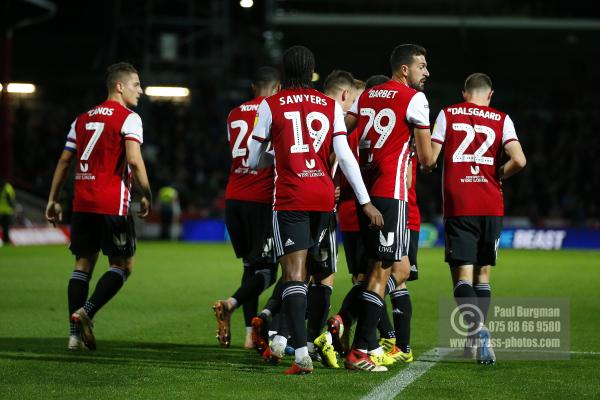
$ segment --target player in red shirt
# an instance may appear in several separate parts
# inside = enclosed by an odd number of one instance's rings
[[[384,217],[384,226],[380,232],[369,231],[363,218],[358,219],[364,234],[368,258],[373,262],[365,289],[361,294],[361,304],[353,346],[346,360],[346,368],[376,371],[374,365],[367,355],[369,340],[381,316],[384,296],[392,273],[394,286],[400,285],[408,279],[410,268],[407,256],[409,239],[406,224],[408,193],[407,178],[410,134],[414,132],[419,160],[428,169],[434,165],[429,127],[429,112],[427,99],[422,91],[429,74],[425,58],[426,50],[420,46],[408,44],[395,47],[390,59],[392,80],[364,91],[347,117],[347,124],[351,127],[357,124],[357,129],[361,136],[361,152],[366,151],[366,160],[361,163],[361,170],[374,205],[381,210]]]
[[[307,303],[305,282],[308,275],[316,275],[319,271],[307,271],[307,256],[318,258],[318,248],[326,233],[334,207],[334,188],[330,173],[329,159],[333,147],[340,167],[357,193],[358,200],[373,227],[380,227],[383,223],[381,214],[371,203],[361,178],[357,162],[348,146],[341,107],[334,100],[311,88],[311,82],[315,64],[313,53],[304,46],[292,46],[283,55],[284,79],[279,93],[264,100],[260,105],[251,143],[249,161],[250,167],[258,167],[264,158],[268,142],[272,143],[275,160],[275,187],[273,221],[276,253],[283,267],[284,286],[282,304],[295,349],[295,361],[285,374],[300,374],[313,372],[312,361],[308,354],[305,319]]]
[[[68,348],[74,350],[84,349],[84,345],[92,351],[96,348],[92,320],[97,311],[116,294],[132,271],[136,246],[135,230],[129,207],[132,174],[141,192],[139,217],[145,218],[151,209],[152,196],[140,147],[143,141],[143,131],[140,116],[129,108],[137,105],[142,91],[138,73],[134,67],[126,63],[117,63],[108,68],[106,81],[108,92],[107,100],[77,117],[71,126],[65,146],[54,173],[46,211],[46,219],[54,224],[62,219],[62,209],[58,201],[61,189],[67,178],[70,165],[75,160],[75,179],[70,251],[76,256],[75,268],[68,286],[68,298],[71,327]],[[108,257],[110,268],[99,280],[91,297],[87,300],[90,279],[101,249]]]
[[[258,300],[261,293],[274,283],[277,273],[277,264],[273,253],[272,210],[274,179],[272,167],[259,170],[251,170],[248,165],[248,151],[247,147],[259,105],[265,97],[276,94],[280,87],[279,71],[271,67],[263,67],[258,69],[253,79],[252,88],[255,98],[236,107],[230,112],[227,121],[228,140],[232,157],[232,162],[226,192],[225,222],[236,256],[242,258],[244,269],[241,285],[232,296],[225,300],[218,300],[213,307],[217,321],[217,338],[222,347],[230,347],[230,318],[236,308],[242,305],[246,327],[245,348],[254,348],[252,337],[252,318],[257,314]]]
[[[513,122],[508,115],[489,106],[493,92],[491,79],[486,74],[474,73],[465,80],[463,95],[465,102],[444,108],[437,117],[432,137],[434,155],[436,159],[444,144],[444,170],[443,184],[446,261],[450,267],[456,302],[467,309],[463,317],[471,328],[471,336],[477,339],[476,357],[480,364],[495,364],[495,357],[489,338],[489,331],[483,325],[488,311],[491,292],[489,284],[491,266],[495,265],[504,212],[502,190],[502,181],[518,172],[525,166],[526,160],[516,134]],[[500,160],[503,151],[509,156],[508,161],[500,165]]]

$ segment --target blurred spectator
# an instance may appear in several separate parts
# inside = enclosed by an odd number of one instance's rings
[[[180,214],[180,210],[178,192],[174,187],[166,185],[160,188],[158,194],[160,213],[160,240],[172,240],[172,224]]]
[[[0,222],[3,232],[3,241],[8,244],[11,244],[10,235],[10,228],[13,219],[15,207],[15,202],[16,198],[14,189],[10,183],[0,178]]]

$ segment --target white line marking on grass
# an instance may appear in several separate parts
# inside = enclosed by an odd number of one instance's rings
[[[443,356],[449,349],[434,348],[422,354],[417,360],[401,370],[395,375],[376,387],[370,392],[361,400],[383,400],[393,398],[424,374],[431,368],[440,361]],[[548,353],[593,355],[600,355],[600,352],[590,351],[555,351]],[[533,352],[539,353],[543,351],[534,351]]]
[[[395,375],[376,387],[362,399],[365,400],[381,400],[393,398],[430,369],[440,360],[440,356],[438,348],[434,348],[422,354],[417,360],[416,360],[400,371]]]

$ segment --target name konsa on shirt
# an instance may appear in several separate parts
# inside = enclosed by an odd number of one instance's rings
[[[240,111],[245,112],[253,111],[257,111],[259,106],[259,104],[253,104],[249,105],[240,105]]]
[[[291,95],[285,96],[280,98],[280,105],[293,104],[295,103],[308,102],[319,105],[327,106],[327,100],[318,96],[313,95],[301,94]]]
[[[113,108],[103,107],[99,107],[88,111],[88,115],[91,117],[97,115],[112,116],[114,111],[114,109]]]
[[[498,121],[501,119],[501,115],[497,113],[490,111],[485,111],[478,108],[454,107],[447,110],[453,115],[471,115],[493,120]]]

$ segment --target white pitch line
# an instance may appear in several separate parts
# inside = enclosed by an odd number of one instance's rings
[[[444,352],[444,349],[434,348],[422,354],[417,360],[416,360],[400,371],[395,375],[376,387],[360,400],[384,400],[393,398],[424,374],[431,368],[440,361],[441,357],[440,352]],[[557,351],[553,353],[592,355],[600,355],[600,352],[588,351]]]
[[[395,375],[376,387],[361,400],[384,400],[393,398],[430,369],[440,360],[440,356],[438,348],[433,348],[420,356],[419,358],[400,371]]]

